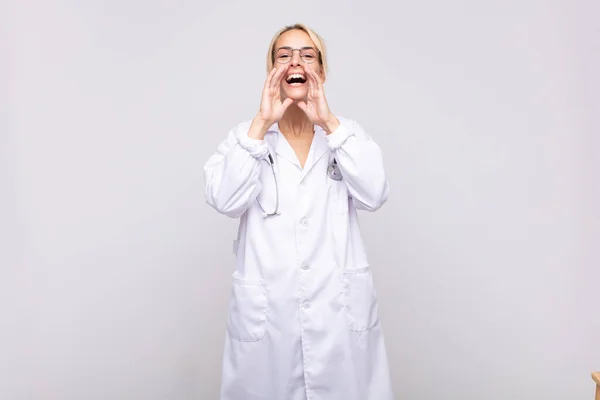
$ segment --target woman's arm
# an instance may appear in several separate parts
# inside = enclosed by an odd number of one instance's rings
[[[205,165],[204,169],[206,186],[205,196],[208,204],[221,213],[231,217],[238,217],[242,215],[256,198],[261,189],[259,178],[259,163],[268,155],[268,147],[264,140],[264,136],[270,127],[281,119],[286,110],[292,103],[292,99],[282,99],[280,85],[288,67],[273,68],[265,80],[259,112],[251,122],[242,123],[230,131],[228,137],[219,146],[216,153],[211,156]]]
[[[298,105],[312,122],[322,127],[326,133],[326,137],[330,148],[334,153],[350,195],[353,199],[356,208],[370,211],[374,211],[381,207],[387,200],[389,189],[384,170],[381,151],[378,145],[367,135],[359,124],[354,121],[342,118],[337,118],[330,110],[324,92],[322,79],[316,72],[304,65],[310,87],[306,101],[299,101]]]
[[[335,157],[350,195],[353,199],[355,208],[370,211],[374,211],[380,208],[387,200],[389,192],[389,188],[384,168],[381,149],[356,121],[339,118],[340,123],[335,130],[326,136],[327,142]]]
[[[216,152],[209,158],[204,167],[205,185],[205,195],[207,203],[219,212],[233,218],[239,217],[245,212],[261,190],[259,178],[259,164],[268,152],[268,147],[264,139],[254,139],[258,137],[264,137],[265,127],[255,121],[242,123],[230,131],[226,139],[220,143]]]

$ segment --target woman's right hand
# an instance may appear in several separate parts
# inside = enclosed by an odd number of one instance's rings
[[[248,135],[252,138],[262,140],[268,129],[272,125],[280,120],[287,109],[293,102],[289,97],[282,101],[281,94],[281,82],[288,68],[286,65],[281,67],[272,69],[267,78],[264,85],[259,112],[253,121]]]

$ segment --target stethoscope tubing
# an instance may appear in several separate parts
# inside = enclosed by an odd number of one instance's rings
[[[268,153],[268,158],[262,158],[267,162],[271,168],[275,184],[276,199],[275,208],[273,212],[269,213],[265,210],[257,196],[257,201],[260,207],[263,212],[265,217],[274,216],[279,214],[279,188],[278,181],[275,170],[274,161],[271,153]],[[335,157],[328,167],[327,172],[328,175],[331,179],[340,181],[342,179],[342,175],[336,160]]]

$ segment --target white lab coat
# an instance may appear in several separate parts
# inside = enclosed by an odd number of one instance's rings
[[[249,121],[234,127],[205,165],[206,201],[219,212],[231,217],[240,217],[223,362],[220,400],[393,400],[387,357],[371,270],[360,233],[356,209],[375,211],[387,200],[389,191],[379,147],[355,121],[340,117],[341,126],[328,136],[317,126],[305,165],[302,169],[292,148],[275,123],[262,141],[248,138]],[[276,204],[276,185],[271,168],[266,161],[268,153],[272,153],[279,187],[279,216],[266,216],[257,202],[257,198],[267,212],[273,212]],[[334,156],[343,175],[342,181],[331,180],[326,171]]]

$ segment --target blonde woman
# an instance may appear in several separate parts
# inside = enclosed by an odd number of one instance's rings
[[[389,191],[380,148],[356,121],[332,114],[323,90],[327,67],[326,51],[321,37],[304,25],[299,24],[279,30],[270,44],[267,61],[268,73],[259,110],[254,119],[235,126],[205,165],[206,201],[219,212],[230,217],[240,218],[225,345],[223,361],[221,400],[387,400],[393,398],[384,341],[370,267],[359,229],[357,210],[375,211],[386,202]]]

